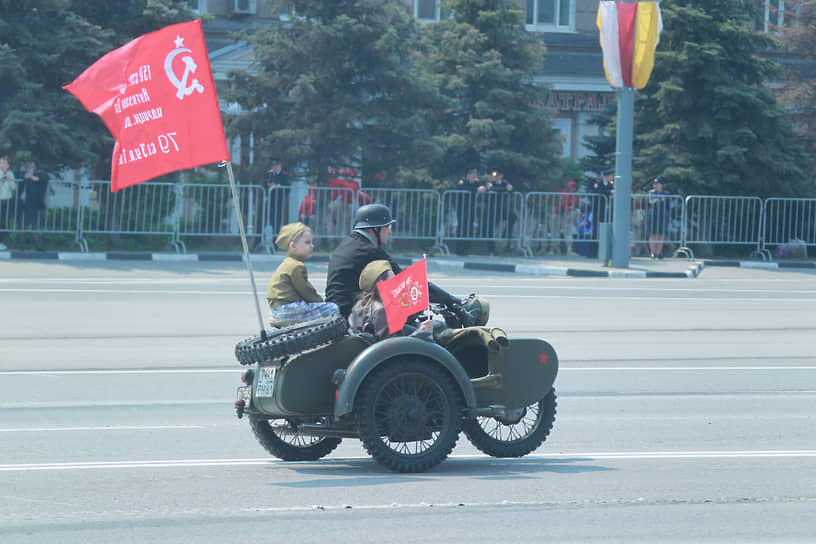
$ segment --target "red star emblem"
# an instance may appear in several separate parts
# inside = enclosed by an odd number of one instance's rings
[[[546,353],[542,353],[540,356],[540,362],[541,364],[545,364],[547,363],[547,359],[548,357]]]

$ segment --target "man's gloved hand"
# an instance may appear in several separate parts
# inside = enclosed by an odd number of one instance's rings
[[[463,305],[463,301],[453,296],[447,303],[448,308],[455,314],[460,321],[463,327],[471,327],[475,322],[475,317],[468,312]]]

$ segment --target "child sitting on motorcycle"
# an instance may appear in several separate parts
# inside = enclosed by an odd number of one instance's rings
[[[284,225],[274,243],[281,248],[287,250],[287,256],[276,270],[268,285],[266,298],[270,308],[272,326],[283,326],[302,321],[306,321],[339,314],[339,307],[334,302],[325,302],[309,281],[304,260],[310,258],[314,251],[312,230],[301,222]]]
[[[433,342],[433,320],[429,319],[422,322],[418,328],[407,325],[400,331],[390,335],[385,309],[376,286],[378,282],[394,277],[394,273],[390,262],[386,260],[375,260],[368,264],[360,274],[359,287],[362,292],[357,299],[348,318],[351,332],[356,333],[371,333],[379,340],[394,336],[411,336]]]

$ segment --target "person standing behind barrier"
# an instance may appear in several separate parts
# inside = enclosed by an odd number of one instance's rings
[[[597,200],[597,205],[593,211],[594,223],[598,225],[612,220],[606,217],[606,209],[608,200],[614,192],[614,168],[603,169],[602,175],[593,185],[592,192],[600,195]],[[598,244],[594,243],[589,245],[588,257],[598,257]],[[596,229],[593,236],[597,237],[598,233]]]
[[[339,170],[332,168],[332,175],[329,180],[329,187],[333,188],[330,194],[331,201],[328,206],[329,224],[329,232],[336,234],[346,232],[351,214],[354,199],[360,188],[360,184],[353,178],[356,174],[356,170],[352,169],[346,169],[341,174]]]
[[[566,241],[566,252],[568,256],[577,256],[578,254],[574,251],[573,246],[579,223],[581,219],[580,202],[580,198],[576,193],[578,184],[574,181],[568,181],[565,192],[560,195],[559,211],[560,221],[560,233]]]
[[[601,178],[597,180],[593,186],[593,192],[604,196],[605,198],[600,199],[597,209],[597,218],[598,222],[607,222],[608,218],[606,216],[606,207],[607,201],[614,192],[614,169],[610,168],[603,171]]]
[[[582,256],[591,257],[591,243],[587,241],[595,238],[595,230],[593,210],[591,204],[585,204],[581,206],[580,215],[576,228],[578,241],[576,251],[578,255]]]
[[[13,204],[17,187],[17,182],[12,171],[10,169],[10,164],[8,158],[4,156],[0,158],[0,251],[5,251],[7,247],[4,242],[6,241],[12,213],[14,208]]]
[[[464,178],[460,178],[457,183],[455,189],[461,191],[467,191],[468,194],[457,194],[457,234],[456,255],[468,256],[470,245],[470,240],[465,238],[471,238],[478,233],[479,225],[479,216],[477,206],[477,195],[482,194],[487,190],[479,181],[477,168],[470,168]]]
[[[31,230],[37,251],[42,249],[38,232],[40,212],[45,209],[45,198],[48,187],[49,178],[47,174],[39,172],[34,161],[28,161],[25,166],[24,185],[22,197],[23,201],[23,224],[26,230]],[[21,245],[25,239],[25,231],[21,235]]]
[[[632,188],[633,193],[630,225],[631,225],[632,238],[631,255],[633,257],[644,255],[646,250],[645,243],[639,241],[647,240],[646,223],[646,207],[647,209],[646,199],[642,198],[637,198],[637,193],[641,192],[641,184],[634,184]]]
[[[498,229],[498,237],[504,236],[508,239],[507,248],[509,249],[516,218],[511,199],[513,187],[505,178],[501,169],[497,168],[492,171],[492,176],[486,187],[488,194],[486,210],[486,233],[489,238],[487,245],[489,254],[495,256],[495,247],[494,234]]]
[[[666,198],[665,184],[663,178],[657,176],[653,182],[653,187],[648,193],[647,223],[647,227],[649,234],[649,243],[650,255],[652,259],[658,258],[662,260],[663,242],[668,226],[668,202]]]
[[[317,209],[317,187],[313,185],[309,185],[307,194],[304,198],[299,207],[298,214],[298,220],[307,226],[312,227],[312,223],[313,217]]]
[[[269,283],[266,296],[270,309],[271,317],[270,324],[274,326],[286,326],[292,321],[306,321],[339,314],[339,309],[335,303],[324,302],[308,279],[307,271],[304,261],[312,256],[314,251],[313,234],[310,228],[301,222],[284,225],[274,243],[287,251],[287,256],[279,265]]]
[[[284,188],[289,186],[289,178],[287,173],[283,170],[282,161],[278,158],[273,158],[270,162],[271,166],[264,175],[264,196],[268,198],[267,204],[268,216],[268,220],[267,225],[263,224],[263,214],[259,212],[256,224],[259,226],[257,232],[261,235],[252,251],[257,251],[264,244],[264,229],[268,227],[273,233],[278,231],[281,227],[285,220],[285,210],[286,196]],[[259,205],[259,209],[263,210]]]

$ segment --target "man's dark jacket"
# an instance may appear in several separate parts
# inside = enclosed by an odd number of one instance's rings
[[[383,248],[375,245],[362,232],[354,231],[339,244],[329,262],[325,301],[337,303],[342,315],[348,317],[359,293],[359,278],[362,271],[369,263],[375,260],[388,260],[395,274],[400,272],[401,268]],[[459,302],[454,297],[435,285],[429,283],[429,298],[431,302]]]

